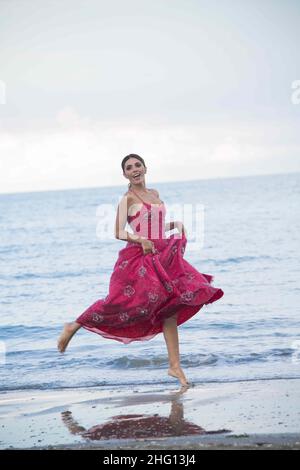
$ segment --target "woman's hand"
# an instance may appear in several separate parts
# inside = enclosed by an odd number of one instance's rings
[[[177,229],[179,233],[180,234],[184,234],[186,238],[187,237],[187,233],[185,228],[182,222],[180,221],[176,221],[175,226]]]
[[[152,241],[147,239],[143,239],[141,243],[143,250],[144,255],[146,255],[150,253],[155,253],[155,249],[154,245]]]

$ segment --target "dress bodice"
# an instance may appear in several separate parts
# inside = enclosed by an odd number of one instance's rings
[[[166,210],[163,200],[161,204],[155,204],[147,203],[144,201],[137,195],[142,201],[141,208],[137,213],[131,216],[129,215],[127,216],[127,220],[134,233],[144,237],[151,240],[165,238],[165,214]]]

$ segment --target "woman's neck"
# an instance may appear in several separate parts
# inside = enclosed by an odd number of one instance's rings
[[[140,186],[133,188],[131,185],[129,189],[133,191],[133,192],[137,191],[138,192],[146,192],[148,191],[146,187],[144,186]]]

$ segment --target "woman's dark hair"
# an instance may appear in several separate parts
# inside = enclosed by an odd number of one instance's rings
[[[125,171],[125,165],[126,161],[130,158],[134,158],[138,159],[146,168],[146,165],[143,159],[143,158],[136,154],[131,154],[127,155],[127,156],[123,158],[121,165],[124,173]]]

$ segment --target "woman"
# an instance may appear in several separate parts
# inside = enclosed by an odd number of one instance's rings
[[[59,351],[64,352],[72,336],[82,327],[105,337],[126,343],[149,340],[162,331],[166,342],[169,360],[169,375],[177,378],[184,387],[189,385],[180,363],[178,332],[177,326],[185,322],[194,315],[206,304],[212,303],[222,297],[224,293],[221,289],[211,286],[213,276],[200,273],[187,262],[183,257],[187,241],[184,227],[181,222],[164,223],[166,207],[160,199],[158,191],[146,188],[145,179],[147,168],[143,159],[139,155],[131,154],[125,157],[121,163],[124,177],[129,180],[129,189],[123,196],[118,206],[115,225],[115,238],[127,241],[126,246],[120,250],[110,280],[108,296],[98,300],[89,307],[72,323],[66,323],[58,342]],[[176,228],[181,236],[166,236],[165,232]],[[133,233],[124,230],[127,222],[131,226]]]

